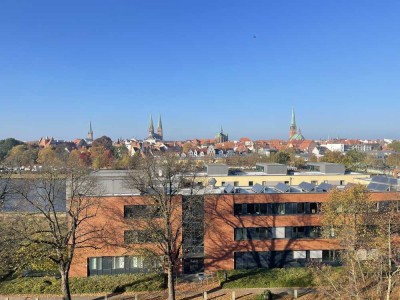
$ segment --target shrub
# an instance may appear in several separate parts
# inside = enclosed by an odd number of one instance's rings
[[[72,294],[86,294],[119,292],[138,291],[151,291],[162,290],[164,286],[164,276],[161,274],[122,274],[124,275],[97,276],[82,278],[70,278],[70,286]],[[53,277],[41,277],[39,278],[18,278],[0,283],[0,294],[61,294],[60,280]]]
[[[237,270],[227,271],[228,275],[228,280],[224,281],[223,271],[217,272],[217,275],[224,288],[260,288],[283,287],[305,287],[313,285],[313,279],[312,272],[306,268],[284,268],[282,269],[263,269],[241,270]]]
[[[273,294],[270,290],[265,290],[262,294],[258,295],[257,300],[272,300]]]

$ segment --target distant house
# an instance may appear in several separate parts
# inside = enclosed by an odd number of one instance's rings
[[[303,140],[298,147],[299,150],[305,153],[306,153],[310,154],[312,151],[317,145],[313,140]]]
[[[207,155],[207,148],[201,148],[199,149],[198,150],[198,155],[199,157],[203,157]]]
[[[271,155],[271,153],[277,153],[278,151],[279,150],[268,148],[260,148],[257,153],[260,154],[264,155],[268,157],[272,156]]]
[[[235,152],[240,155],[247,155],[249,153],[249,149],[245,146],[243,145],[239,145],[239,146],[235,148]]]
[[[39,144],[39,148],[48,148],[46,147],[52,146],[56,144],[53,138],[54,137],[44,137],[46,138],[41,138],[39,141],[38,146]]]
[[[207,149],[207,155],[211,157],[215,157],[216,155],[216,153],[214,145],[210,145]]]
[[[382,148],[380,144],[378,143],[358,143],[360,144],[353,145],[350,147],[351,149],[356,150],[362,152],[367,152],[381,150]]]
[[[73,142],[76,146],[78,149],[84,148],[87,148],[88,146],[88,144],[85,139],[75,139],[74,141],[73,139]]]
[[[317,158],[318,159],[324,156],[326,152],[328,149],[325,147],[321,146],[317,146],[311,151],[312,155],[313,153]]]

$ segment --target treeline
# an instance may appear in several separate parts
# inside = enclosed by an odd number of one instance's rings
[[[114,145],[111,139],[105,135],[93,141],[91,147],[82,147],[78,149],[74,142],[65,142],[43,148],[39,147],[38,143],[27,143],[11,138],[0,140],[0,166],[11,168],[15,170],[30,170],[34,169],[38,166],[48,163],[60,162],[60,163],[72,160],[84,166],[96,169],[108,168],[113,169],[126,169],[133,168],[138,163],[139,155],[130,156],[127,148],[123,145]],[[351,150],[344,153],[327,151],[325,152],[324,156],[318,159],[313,153],[307,156],[302,156],[293,149],[287,149],[273,153],[269,156],[252,153],[245,155],[236,155],[221,159],[230,166],[237,166],[250,168],[254,167],[257,162],[286,164],[301,169],[305,167],[307,161],[315,162],[319,161],[344,164],[348,171],[365,171],[369,168],[379,169],[400,167],[400,141],[395,141],[387,146],[396,152],[382,158],[372,154]],[[213,158],[208,158],[209,161]]]
[[[38,143],[27,143],[11,138],[0,140],[0,165],[4,168],[8,168],[19,171],[22,170],[36,170],[36,167],[46,164],[64,163],[68,161],[72,161],[86,167],[90,167],[96,169],[106,168],[119,169],[127,169],[132,167],[136,164],[138,157],[129,155],[128,150],[124,145],[114,146],[110,137],[103,136],[93,141],[91,147],[82,147],[78,149],[76,145],[72,142],[66,142],[41,148],[39,147]]]
[[[345,165],[347,171],[356,171],[363,172],[370,168],[375,168],[379,169],[400,167],[400,153],[392,153],[383,159],[379,158],[372,154],[369,154],[355,150],[350,150],[344,153],[340,152],[335,152],[327,150],[324,155],[324,156],[318,159],[314,154],[309,155],[305,157],[300,156],[294,149],[287,149],[289,150],[284,150],[273,153],[269,156],[257,154],[256,153],[243,156],[232,156],[225,159],[224,162],[231,166],[254,167],[258,163],[277,163],[289,165],[297,168],[298,169],[302,169],[306,167],[307,161],[312,162],[322,162],[337,163]]]

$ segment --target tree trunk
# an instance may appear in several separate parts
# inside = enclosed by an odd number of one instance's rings
[[[64,270],[60,270],[61,276],[61,287],[63,296],[63,300],[71,300],[71,297],[69,283],[69,272]]]
[[[391,221],[389,216],[388,231],[387,235],[388,249],[388,273],[388,281],[386,297],[387,300],[390,300],[390,297],[392,285],[392,256],[391,237]]]
[[[168,265],[167,275],[168,277],[168,300],[175,300],[175,280],[173,272],[173,267],[171,262],[169,262]]]

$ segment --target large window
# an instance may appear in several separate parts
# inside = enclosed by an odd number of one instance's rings
[[[234,204],[234,214],[237,215],[288,215],[311,214],[316,214],[320,213],[320,209],[321,203],[309,202],[302,202],[298,203],[244,203]]]
[[[280,239],[290,239],[313,238],[321,238],[321,228],[318,226],[298,226],[296,227],[290,226],[288,227],[259,227],[237,228],[234,229],[234,238],[236,241],[247,240],[257,240]]]
[[[236,269],[271,268],[295,267],[306,266],[311,261],[317,261],[329,264],[339,265],[340,263],[339,256],[337,251],[329,250],[288,250],[286,251],[264,251],[258,252],[254,251],[246,252],[234,252],[235,268]]]
[[[88,276],[97,275],[109,275],[129,273],[144,273],[148,272],[161,271],[162,267],[162,259],[158,257],[126,256],[107,256],[103,257],[92,257],[88,258]]]
[[[125,206],[124,207],[124,218],[150,218],[157,217],[160,215],[160,211],[155,206],[149,205],[127,205]]]
[[[112,269],[124,269],[125,265],[125,257],[113,257],[112,260]]]

